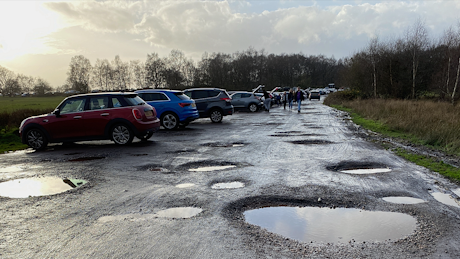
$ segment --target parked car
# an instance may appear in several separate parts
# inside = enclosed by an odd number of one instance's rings
[[[222,121],[223,116],[232,115],[234,111],[234,107],[231,103],[231,99],[226,90],[217,88],[197,88],[193,89],[188,89],[183,91],[189,97],[195,101],[199,114],[200,118],[204,118],[209,117],[213,123],[217,123]]]
[[[251,112],[255,112],[262,108],[263,106],[261,99],[251,92],[234,92],[231,96],[231,102],[235,110],[238,109],[246,109],[250,111]]]
[[[316,91],[311,91],[310,93],[309,100],[316,99],[320,100],[321,95],[320,92],[315,90]]]
[[[35,149],[44,149],[48,143],[67,142],[72,142],[88,140],[112,139],[116,144],[122,145],[132,143],[134,136],[142,140],[150,138],[160,127],[160,121],[157,117],[156,109],[147,104],[135,93],[98,93],[96,94],[84,94],[68,97],[63,100],[52,113],[43,115],[30,117],[22,121],[19,131],[21,136],[22,142]]]
[[[180,126],[185,127],[191,122],[199,118],[199,114],[194,100],[191,99],[181,91],[157,89],[150,89],[146,90],[135,91],[141,98],[156,109],[157,115],[160,120],[161,125],[167,130],[171,130],[176,129]]]

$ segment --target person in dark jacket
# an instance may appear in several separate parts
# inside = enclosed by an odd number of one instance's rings
[[[271,100],[270,95],[267,91],[264,90],[264,100],[265,98],[264,102],[265,110],[269,112],[271,104]]]
[[[299,86],[295,95],[296,101],[297,99],[298,107],[298,113],[300,113],[301,109],[301,101],[304,100],[304,96],[302,90],[301,92],[300,88]]]
[[[289,110],[291,110],[293,105],[294,95],[292,89],[290,89],[288,95]]]

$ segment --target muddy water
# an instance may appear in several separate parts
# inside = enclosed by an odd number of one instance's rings
[[[416,228],[416,219],[408,215],[401,213],[376,211],[366,211],[357,209],[343,208],[336,209],[312,207],[269,207],[246,211],[244,214],[246,221],[250,224],[257,225],[271,232],[293,239],[303,242],[345,243],[353,240],[358,242],[367,241],[375,241],[396,240],[412,234]]]
[[[73,179],[63,179],[56,177],[40,177],[38,178],[29,178],[13,180],[1,183],[0,184],[0,196],[8,197],[13,198],[26,198],[30,196],[42,196],[51,195],[64,192],[82,185],[87,182],[83,180]]]
[[[391,197],[384,197],[383,200],[387,202],[399,204],[417,204],[427,202],[422,199],[415,198],[411,197],[389,196]]]
[[[211,188],[214,189],[230,189],[241,188],[245,186],[245,184],[241,182],[235,181],[236,182],[231,182],[217,183],[212,185]]]
[[[214,171],[223,170],[236,167],[235,165],[229,165],[225,166],[217,166],[201,167],[197,168],[189,169],[189,171],[194,172],[207,172]]]

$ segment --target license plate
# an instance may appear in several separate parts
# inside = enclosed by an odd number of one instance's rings
[[[149,117],[153,116],[153,114],[152,110],[147,110],[146,112],[145,110],[145,114],[148,118]]]

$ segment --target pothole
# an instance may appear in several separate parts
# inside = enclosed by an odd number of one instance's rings
[[[223,166],[207,166],[195,168],[190,168],[189,171],[194,172],[206,172],[215,171],[224,170],[237,167],[235,166],[237,165],[227,165]]]
[[[67,160],[73,162],[88,161],[103,159],[106,157],[80,157],[78,158]]]
[[[131,156],[135,156],[138,157],[143,156],[147,156],[150,154],[131,154]]]
[[[345,161],[335,165],[325,167],[329,170],[343,173],[352,174],[370,174],[383,173],[387,173],[392,171],[392,169],[387,166],[383,164],[370,162],[361,162],[349,161]]]
[[[73,153],[68,153],[64,154],[64,155],[68,156],[75,155],[83,154],[80,152],[77,152]]]
[[[358,209],[344,208],[335,208],[337,209],[314,207],[266,207],[258,209],[245,211],[244,216],[247,223],[259,226],[271,232],[285,237],[303,242],[345,243],[351,241],[361,242],[370,241],[383,242],[383,241],[400,239],[412,234],[416,228],[416,219],[406,214],[393,212],[373,211],[367,211]]]
[[[154,214],[155,217],[168,218],[189,218],[193,217],[197,215],[203,211],[201,208],[191,207],[175,207],[177,208],[172,208],[160,211]]]
[[[177,188],[187,188],[195,186],[195,184],[191,183],[184,183],[182,184],[178,184],[174,186]]]
[[[388,196],[390,197],[386,197],[382,198],[384,201],[392,203],[401,204],[417,204],[426,202],[425,200],[411,197],[397,196]]]
[[[244,143],[240,142],[226,143],[222,143],[216,142],[214,143],[206,143],[202,144],[202,146],[213,147],[241,147],[245,145]]]
[[[316,145],[325,144],[329,144],[333,143],[333,142],[326,140],[297,140],[295,141],[289,141],[289,142],[294,144],[309,145]]]
[[[63,179],[56,177],[39,177],[35,178],[28,178],[13,180],[1,183],[0,184],[0,196],[8,197],[13,198],[26,198],[30,196],[43,196],[56,194],[64,192],[74,188],[78,187],[87,183],[87,181],[76,179]]]
[[[211,186],[212,189],[231,189],[242,188],[246,185],[243,182],[235,181],[231,182],[224,182],[216,183]]]
[[[184,150],[170,151],[165,153],[169,153],[176,154],[187,153],[194,153],[198,152],[194,149],[182,149]]]
[[[460,205],[456,202],[454,198],[453,198],[448,194],[443,193],[439,192],[432,192],[434,193],[430,193],[436,200],[446,205],[453,206],[459,208],[460,208]]]
[[[169,173],[170,171],[168,169],[160,167],[151,167],[146,170],[153,172]]]

